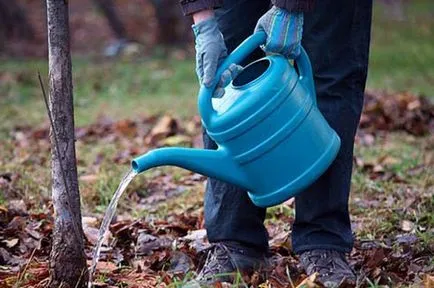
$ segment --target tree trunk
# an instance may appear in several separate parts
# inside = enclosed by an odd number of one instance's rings
[[[81,224],[80,199],[77,176],[75,147],[73,97],[69,32],[68,0],[47,0],[48,36],[49,59],[50,109],[53,121],[53,126],[51,131],[52,163],[52,196],[55,215],[55,224],[53,232],[53,241],[50,259],[50,287],[61,287],[66,288],[85,287],[87,280],[87,272],[86,257],[84,251],[84,235]]]

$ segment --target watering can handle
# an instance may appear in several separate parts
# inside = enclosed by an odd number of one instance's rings
[[[201,85],[198,98],[198,108],[205,128],[207,128],[216,116],[217,112],[213,109],[212,102],[212,97],[221,76],[223,72],[229,68],[233,64],[239,64],[258,47],[265,43],[267,36],[265,32],[259,31],[250,36],[245,40],[227,57],[225,59],[217,70],[212,86],[208,87]],[[309,59],[305,50],[301,46],[301,54],[295,59],[299,72],[299,79],[303,84],[307,88],[311,91],[310,95],[313,97],[314,103],[316,103],[315,88],[313,81],[311,64]]]
[[[198,102],[198,107],[205,129],[211,123],[217,112],[213,108],[211,100],[216,87],[223,72],[229,68],[233,64],[238,64],[240,63],[257,48],[261,45],[265,43],[267,37],[265,32],[260,31],[250,36],[245,40],[228,56],[225,59],[217,70],[216,75],[212,84],[210,87],[208,87],[201,85],[199,93]]]
[[[301,51],[299,55],[295,60],[295,62],[297,65],[298,70],[299,74],[299,80],[305,88],[307,88],[315,106],[317,105],[316,94],[315,86],[313,78],[312,66],[307,53],[304,48],[300,46]]]

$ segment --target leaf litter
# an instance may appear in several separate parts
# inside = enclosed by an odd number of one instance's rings
[[[434,235],[432,213],[420,214],[421,210],[434,209],[434,183],[428,181],[425,187],[413,187],[405,178],[388,167],[400,164],[400,159],[390,155],[382,155],[372,162],[355,156],[355,168],[372,181],[381,181],[395,184],[393,193],[386,194],[380,187],[374,195],[369,194],[353,197],[353,202],[362,212],[354,214],[355,231],[359,237],[349,257],[351,265],[360,274],[360,287],[369,287],[370,282],[393,287],[412,284],[432,285],[434,272],[434,244],[432,239],[422,239]],[[201,205],[201,191],[196,198],[176,206],[164,215],[140,218],[119,215],[111,224],[109,233],[104,242],[100,263],[97,268],[95,287],[167,287],[191,278],[201,262],[200,252],[209,247],[206,236]],[[12,170],[0,171],[0,188],[4,195],[7,205],[0,204],[0,287],[12,287],[19,282],[22,287],[46,287],[48,276],[48,263],[53,227],[53,212],[49,198],[43,198],[40,203],[21,197],[25,193],[19,184],[23,177],[21,172]],[[157,147],[170,146],[200,147],[201,125],[198,116],[182,121],[168,115],[116,121],[103,116],[93,124],[76,129],[77,144],[90,145],[97,143],[113,144],[119,152],[110,155],[98,154],[85,174],[80,175],[80,180],[94,186],[98,181],[98,172],[105,161],[126,165],[135,156]],[[378,137],[393,131],[402,131],[415,137],[434,135],[434,105],[425,98],[406,93],[392,95],[376,92],[368,92],[359,131],[356,138],[357,144],[370,147],[377,144]],[[253,287],[321,287],[315,275],[305,275],[291,246],[291,228],[293,217],[277,209],[266,223],[270,234],[271,268],[266,271],[258,271],[250,275],[243,275],[243,281]],[[145,179],[146,193],[139,187],[130,196],[139,207],[158,210],[186,190],[203,190],[204,176],[184,171],[178,175],[159,169],[153,172],[152,179]],[[13,151],[21,165],[48,165],[49,157],[48,127],[17,127],[10,132]],[[83,227],[86,239],[86,254],[90,262],[102,214],[83,217]],[[376,215],[402,215],[388,230],[373,236],[359,233],[369,230]],[[429,139],[424,147],[426,153],[424,163],[407,170],[408,175],[414,175],[432,165],[434,145]],[[293,211],[294,205],[292,200],[282,205],[289,211]],[[424,215],[420,220],[407,215]],[[362,215],[371,209],[372,214]],[[22,272],[32,277],[23,277]],[[39,204],[42,209],[35,211]],[[261,277],[266,272],[267,277]]]

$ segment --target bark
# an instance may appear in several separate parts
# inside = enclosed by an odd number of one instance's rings
[[[77,176],[75,148],[73,99],[69,29],[68,4],[67,0],[47,0],[48,36],[49,57],[50,109],[53,121],[53,126],[51,131],[52,171],[52,196],[55,215],[55,224],[53,232],[53,243],[50,258],[50,287],[85,287],[87,280],[87,272],[86,257],[84,251],[84,235],[81,224],[80,199]],[[56,152],[56,142],[58,146]]]

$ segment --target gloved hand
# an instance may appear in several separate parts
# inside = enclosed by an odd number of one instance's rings
[[[223,97],[225,92],[224,88],[234,79],[236,78],[238,74],[242,72],[243,68],[242,66],[234,64],[231,64],[228,69],[227,69],[223,72],[217,85],[215,91],[213,95],[214,98],[221,98]]]
[[[258,20],[255,30],[255,32],[260,31],[264,31],[267,35],[266,44],[261,47],[266,53],[276,53],[292,59],[296,58],[300,53],[300,45],[302,37],[303,25],[303,13],[299,12],[289,12],[286,10],[274,6]]]
[[[210,87],[214,80],[217,69],[227,55],[227,49],[224,41],[223,36],[218,27],[216,19],[213,17],[192,26],[195,35],[196,51],[196,72],[200,82],[207,87]],[[242,70],[241,66],[233,64],[226,70],[223,73],[217,84],[213,97],[220,98],[224,96],[224,89]]]
[[[200,82],[207,87],[210,87],[214,80],[216,71],[218,66],[227,55],[227,49],[224,41],[223,36],[218,27],[215,16],[191,26],[195,34],[196,62],[196,72]]]

